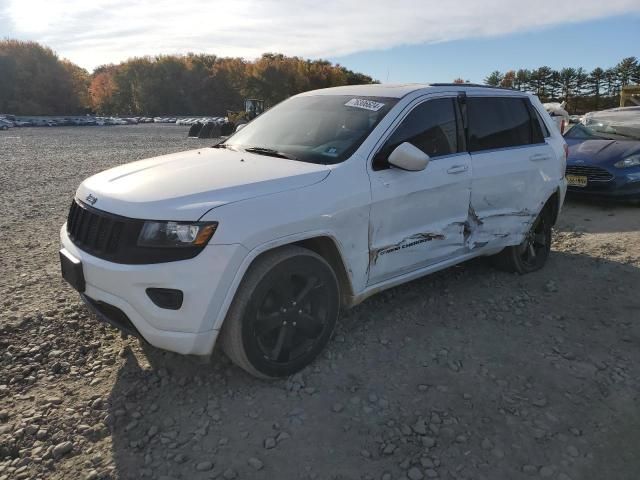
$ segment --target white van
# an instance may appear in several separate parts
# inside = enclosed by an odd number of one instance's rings
[[[61,229],[62,274],[100,318],[156,346],[183,354],[210,355],[219,336],[222,348],[235,363],[256,376],[275,377],[292,374],[313,360],[329,340],[341,308],[353,306],[377,292],[479,256],[495,256],[499,266],[522,274],[542,268],[549,253],[552,228],[565,197],[566,144],[537,98],[522,92],[470,85],[436,84],[347,86],[304,93],[281,102],[219,145],[130,163],[102,172],[84,181],[77,190],[66,224]]]

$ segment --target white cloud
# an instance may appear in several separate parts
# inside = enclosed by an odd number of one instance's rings
[[[583,0],[578,4],[565,0],[459,0],[453,4],[444,0],[355,0],[349,1],[327,0],[106,0],[8,0],[0,10],[0,17],[5,16],[12,24],[12,36],[37,40],[51,46],[61,55],[89,68],[104,63],[121,61],[129,57],[165,53],[203,52],[252,58],[268,51],[308,57],[335,57],[361,51],[391,48],[400,45],[428,43],[483,36],[492,36],[537,29],[567,22],[575,22],[631,12],[640,12],[639,0]]]

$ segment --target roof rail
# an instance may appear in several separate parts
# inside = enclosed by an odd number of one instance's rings
[[[430,83],[429,86],[440,87],[474,87],[492,89],[496,89],[514,91],[519,91],[512,88],[506,87],[502,87],[486,85],[482,84],[470,83]]]

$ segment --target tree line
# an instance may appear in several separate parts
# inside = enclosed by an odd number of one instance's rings
[[[120,63],[100,66],[90,73],[69,61],[61,59],[49,48],[36,43],[8,39],[0,42],[0,113],[11,113],[21,115],[62,115],[88,113],[115,115],[225,115],[227,110],[243,109],[243,98],[260,98],[272,105],[294,94],[313,89],[376,82],[370,77],[324,60],[313,60],[268,53],[254,61],[206,54],[166,55],[130,59]]]
[[[613,67],[605,69],[598,67],[588,72],[583,67],[576,68],[568,67],[557,70],[544,66],[531,70],[526,69],[510,70],[504,73],[496,70],[487,76],[483,82],[487,85],[518,89],[536,94],[543,102],[554,101],[567,101],[568,109],[573,113],[580,113],[618,106],[620,91],[626,85],[640,83],[640,64],[636,57],[626,57]]]

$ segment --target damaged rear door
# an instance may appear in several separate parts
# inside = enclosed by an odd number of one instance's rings
[[[464,246],[464,230],[469,208],[471,180],[472,176],[470,156],[465,150],[460,118],[456,98],[447,96],[432,97],[428,100],[418,101],[404,112],[394,126],[393,131],[375,155],[369,172],[372,190],[369,244],[370,254],[368,283],[372,284],[445,260],[461,253]],[[406,171],[390,166],[387,160],[393,149],[404,142],[409,142],[430,156],[430,161],[423,171]]]
[[[550,178],[545,169],[556,160],[553,149],[546,144],[539,124],[532,107],[526,97],[510,96],[495,97],[489,96],[467,97],[468,129],[468,146],[473,167],[473,176],[467,242],[469,250],[490,246],[497,247],[518,244],[530,227],[546,197]]]

